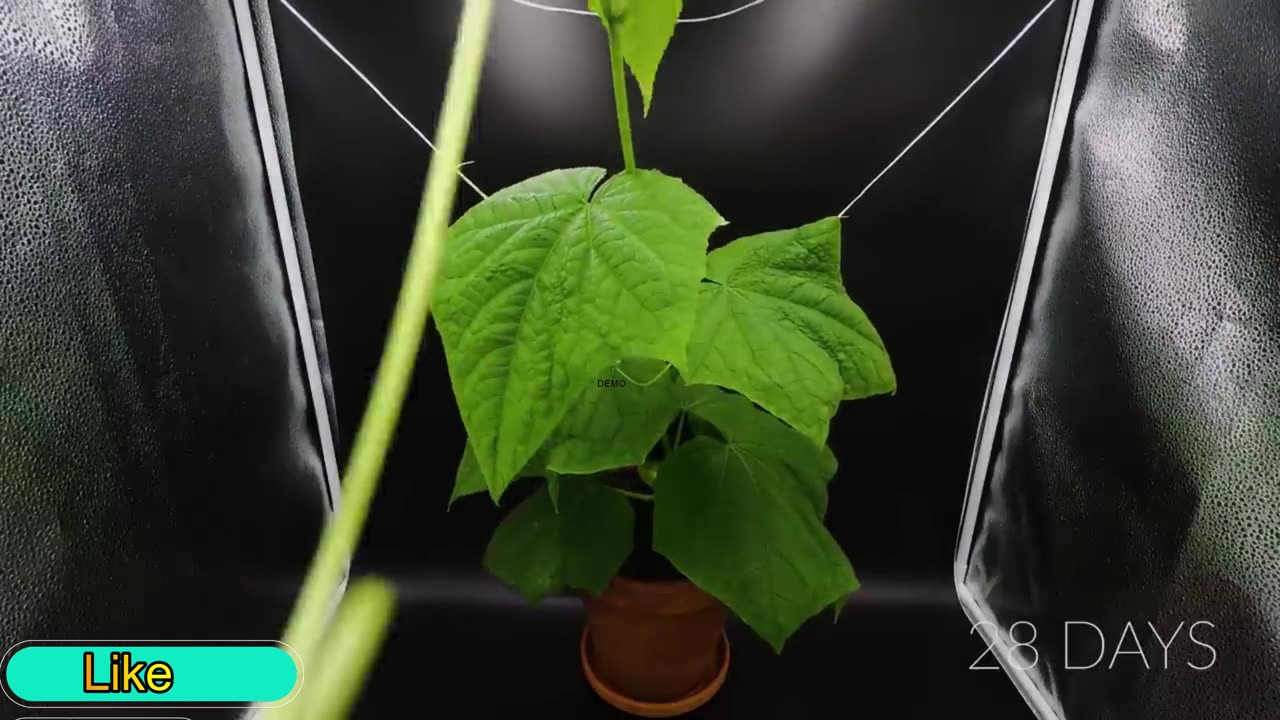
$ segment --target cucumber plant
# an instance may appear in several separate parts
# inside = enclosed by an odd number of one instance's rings
[[[798,227],[738,238],[708,253],[712,233],[728,223],[708,200],[677,178],[635,166],[626,70],[638,83],[647,116],[657,72],[682,10],[681,0],[588,0],[607,35],[624,169],[613,175],[598,166],[551,170],[498,191],[463,214],[449,229],[434,315],[468,441],[457,470],[452,500],[485,492],[497,504],[521,478],[537,484],[504,518],[485,551],[485,568],[534,602],[560,592],[601,593],[633,551],[634,501],[653,502],[653,549],[780,652],[789,635],[826,607],[838,608],[859,584],[850,562],[824,525],[828,484],[836,474],[837,460],[826,444],[829,424],[841,402],[895,392],[896,377],[880,334],[845,290],[840,272],[841,220],[832,216]]]

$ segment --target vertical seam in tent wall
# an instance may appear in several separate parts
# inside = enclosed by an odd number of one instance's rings
[[[993,629],[990,634],[982,633],[1006,673],[1041,720],[1057,720],[1061,716],[1030,674],[1012,665],[1009,645],[1001,634],[989,609],[966,585],[977,521],[988,476],[992,449],[1001,425],[1003,407],[1031,284],[1039,256],[1039,251],[1068,126],[1072,114],[1079,74],[1093,15],[1094,0],[1075,0],[1072,7],[1060,67],[1022,248],[989,380],[988,390],[973,454],[954,566],[954,582],[961,605],[972,623]]]
[[[315,336],[313,331],[291,215],[286,204],[286,193],[274,126],[270,116],[270,106],[250,8],[247,0],[233,0],[232,7],[236,21],[269,188],[288,279],[292,303],[319,436],[330,512],[335,513],[339,505],[340,482],[328,407],[321,376]],[[330,608],[331,617],[344,596],[349,579],[349,566],[335,589]],[[261,709],[254,705],[241,720],[258,720],[261,716]]]
[[[319,364],[318,355],[292,221],[286,202],[287,197],[274,127],[270,114],[270,106],[248,0],[233,0],[233,4],[258,132],[271,200],[275,214],[300,344],[318,431],[330,510],[336,511],[339,503],[340,485],[332,429]]]

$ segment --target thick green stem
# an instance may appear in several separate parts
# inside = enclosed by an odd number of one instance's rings
[[[299,720],[346,720],[363,691],[368,674],[374,667],[396,609],[395,590],[389,581],[373,578],[362,578],[351,586],[324,641],[320,666],[313,665],[306,685],[310,690],[306,697],[297,699],[297,709],[291,714]]]
[[[326,528],[283,640],[299,653],[305,663],[313,657],[325,632],[337,591],[363,530],[389,446],[393,438],[421,343],[454,203],[460,166],[471,123],[488,40],[493,0],[465,0],[437,133],[436,151],[431,160],[421,207],[398,301],[366,411],[355,439],[344,480],[341,506]]]
[[[633,144],[624,62],[620,44],[613,24],[614,18],[609,1],[605,0],[603,4],[604,23],[608,40],[616,112],[622,151],[626,170],[631,171],[637,169]]]

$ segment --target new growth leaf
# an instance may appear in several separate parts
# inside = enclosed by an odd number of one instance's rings
[[[643,114],[647,116],[651,106],[657,74],[664,55],[674,34],[682,8],[682,0],[590,0],[589,9],[598,15],[620,47],[622,55],[636,80],[643,97]]]

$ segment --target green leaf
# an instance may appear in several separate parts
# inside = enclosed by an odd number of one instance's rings
[[[657,72],[675,30],[682,8],[682,0],[590,0],[588,8],[599,16],[620,45],[622,55],[640,87],[646,117],[650,109]]]
[[[763,463],[737,445],[699,436],[680,447],[665,463],[655,490],[654,521],[654,548],[699,587],[720,600],[780,654],[787,639],[807,620],[859,586],[849,561],[824,526],[802,482],[779,471],[777,464]]]
[[[506,516],[491,538],[484,556],[484,566],[500,580],[517,590],[533,604],[568,587],[599,595],[618,571],[633,548],[634,512],[628,500],[592,478],[562,478],[559,483],[559,513],[553,505],[547,486],[540,487]]]
[[[718,385],[736,390],[822,445],[825,441],[829,423],[841,401],[896,391],[896,378],[883,342],[867,316],[846,294],[840,273],[840,219],[830,218],[798,228],[741,238],[709,254],[707,281],[701,289],[696,327],[682,374],[690,383]]]
[[[831,606],[833,613],[833,624],[838,623],[840,616],[841,616],[851,594],[844,594],[837,599]]]
[[[482,492],[487,490],[487,483],[476,459],[470,443],[468,442],[464,449],[463,455],[456,470],[454,487],[449,502],[449,508],[459,498]]]
[[[821,450],[821,473],[825,482],[829,483],[836,476],[839,466],[838,460],[829,446],[824,445]]]
[[[724,221],[704,199],[680,181],[650,170],[619,174],[602,183],[606,172],[598,167],[551,171],[495,193],[462,216],[451,229],[435,312],[459,409],[491,495],[498,500],[520,470],[545,442],[603,368],[631,355],[682,364],[695,317],[699,282],[704,274],[708,236]]]
[[[484,476],[481,471],[470,442],[465,447],[455,475],[455,484],[449,502],[448,508],[459,498],[487,491],[488,487]],[[532,458],[526,466],[516,477],[520,478],[541,477],[547,473],[543,459],[540,454]]]
[[[547,467],[563,474],[585,475],[616,468],[642,465],[680,410],[680,398],[677,392],[677,376],[665,362],[641,359],[629,359],[598,374],[553,436],[547,451]]]
[[[695,415],[690,414],[686,416],[686,426],[692,436],[709,436],[723,441],[724,438],[721,432],[712,424]]]
[[[827,499],[827,483],[833,473],[830,463],[835,457],[825,452],[825,446],[817,446],[807,437],[756,406],[744,397],[713,386],[697,385],[684,388],[684,406],[691,414],[714,425],[725,442],[738,454],[749,458],[756,472],[767,471],[769,478],[779,478],[799,489],[809,498],[820,517],[825,514]]]

